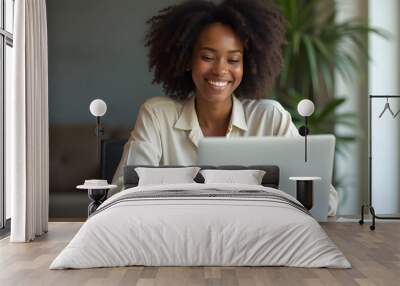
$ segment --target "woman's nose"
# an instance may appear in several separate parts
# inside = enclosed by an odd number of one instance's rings
[[[226,65],[225,61],[221,60],[217,61],[216,61],[213,67],[213,72],[218,75],[223,75],[228,73],[227,65]]]

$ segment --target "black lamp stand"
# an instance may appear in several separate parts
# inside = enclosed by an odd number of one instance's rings
[[[307,162],[307,135],[309,134],[308,123],[308,118],[309,117],[305,116],[305,125],[300,127],[299,130],[300,135],[303,136],[304,136],[305,140],[305,162]]]
[[[97,153],[98,167],[99,165],[98,174],[99,178],[101,178],[101,144],[102,138],[104,134],[104,129],[101,125],[101,118],[100,116],[96,116],[96,127],[95,132],[97,140],[97,147],[96,151]]]

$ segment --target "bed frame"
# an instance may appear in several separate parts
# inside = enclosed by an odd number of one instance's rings
[[[197,166],[203,169],[208,169],[231,170],[239,170],[254,169],[267,171],[262,180],[262,185],[268,187],[279,188],[279,167],[275,166],[265,165],[254,165],[250,166],[230,165],[224,166]],[[138,186],[139,177],[135,170],[136,167],[140,167],[159,168],[156,166],[138,166],[126,166],[124,169],[124,189]],[[204,183],[204,179],[200,173],[193,179],[198,183]],[[185,166],[168,166],[169,167],[177,168]],[[167,166],[165,166],[158,166],[162,168]]]
[[[106,139],[102,141],[101,171],[103,179],[107,179],[110,183],[121,157],[124,145],[127,140]],[[262,185],[268,187],[278,188],[280,176],[279,167],[270,165],[254,165],[250,166],[232,165],[226,165],[224,166],[198,166],[202,169],[213,169],[230,170],[257,169],[266,171],[262,181]],[[142,165],[138,166],[126,166],[124,170],[124,189],[137,186],[139,178],[134,169],[137,167],[149,167],[158,168],[155,166],[145,166]],[[195,180],[196,182],[203,183],[204,179],[199,172]],[[181,166],[167,166],[170,167],[183,167]],[[159,167],[165,167],[164,165]]]

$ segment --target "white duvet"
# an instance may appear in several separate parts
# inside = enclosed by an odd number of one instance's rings
[[[88,219],[72,240],[50,265],[50,269],[108,267],[134,265],[158,266],[271,266],[316,267],[351,268],[350,264],[316,221],[309,215],[290,205],[256,198],[215,198],[211,197],[157,198],[127,201],[111,204],[121,197],[134,192],[173,190],[196,190],[215,189],[223,191],[260,190],[281,195],[297,202],[294,198],[278,190],[261,186],[222,184],[180,184],[175,185],[137,187],[125,190],[110,198],[99,207],[104,209]]]

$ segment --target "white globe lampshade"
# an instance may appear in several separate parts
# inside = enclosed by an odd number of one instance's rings
[[[90,104],[90,108],[89,106],[90,111],[93,116],[99,117],[103,116],[106,112],[107,110],[107,106],[105,102],[103,100],[99,99],[94,99]]]
[[[311,100],[307,99],[304,99],[300,101],[297,107],[298,113],[302,116],[307,117],[311,116],[314,112],[315,106],[314,108],[314,104]]]

